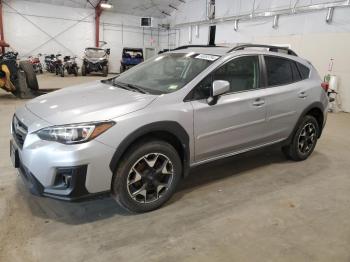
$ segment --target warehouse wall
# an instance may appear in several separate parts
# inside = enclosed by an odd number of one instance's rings
[[[323,11],[285,16],[281,16],[279,20],[279,25],[277,29],[272,29],[272,18],[267,18],[259,20],[247,21],[241,21],[237,33],[233,28],[233,22],[217,23],[216,44],[248,43],[246,42],[273,44],[290,44],[293,49],[301,56],[311,61],[318,70],[322,78],[327,73],[329,62],[332,57],[334,61],[333,74],[337,75],[340,79],[340,88],[343,111],[350,112],[350,52],[348,51],[350,44],[350,8],[336,8],[334,14],[332,23],[328,25],[325,21],[327,11]],[[194,22],[206,19],[206,6],[205,1],[197,0],[188,0],[186,4],[180,5],[179,10],[174,12],[171,18],[166,20],[174,27],[178,24],[188,22]],[[248,14],[252,11],[253,0],[246,1],[228,0],[216,0],[216,18],[242,14]],[[189,42],[189,26],[180,26],[175,41],[177,45],[190,44],[206,44],[208,40],[208,25],[202,25],[199,29],[199,36],[194,35],[195,25],[191,27],[192,33],[192,37]],[[295,1],[284,0],[255,0],[255,12],[283,8],[287,8],[295,3]],[[302,0],[297,4],[300,6],[312,3],[311,1]],[[323,2],[331,2],[319,0],[320,1],[312,1],[313,4]]]
[[[85,47],[94,46],[95,37],[94,18],[95,13],[93,9],[76,8],[24,1],[8,0],[4,2],[4,31],[6,40],[24,59],[30,55],[58,53],[65,55],[76,55],[81,59],[83,56],[83,51]],[[103,12],[101,19],[100,40],[104,40],[108,42],[107,47],[111,47],[110,66],[110,72],[119,72],[121,54],[123,46],[134,47],[151,47],[157,50],[168,47],[168,34],[174,34],[170,31],[158,30],[158,20],[154,19],[154,28],[143,29],[139,27],[139,17],[128,15],[109,12]]]

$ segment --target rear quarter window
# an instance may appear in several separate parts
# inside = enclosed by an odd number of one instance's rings
[[[302,80],[309,78],[310,70],[309,68],[305,66],[300,63],[296,63],[301,76]]]

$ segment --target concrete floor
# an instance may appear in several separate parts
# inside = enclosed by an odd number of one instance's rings
[[[285,160],[278,148],[270,148],[219,161],[193,170],[188,178],[184,180],[176,194],[166,206],[154,212],[138,215],[126,213],[109,198],[99,199],[78,203],[69,203],[33,196],[29,193],[11,165],[9,157],[9,125],[14,109],[25,103],[0,90],[0,261],[85,261],[273,261],[350,261],[350,115],[342,113],[330,115],[322,138],[319,142],[313,155],[306,161],[297,163]],[[67,77],[63,79],[52,76],[40,76],[41,87],[58,87],[74,82],[89,81],[96,77]]]

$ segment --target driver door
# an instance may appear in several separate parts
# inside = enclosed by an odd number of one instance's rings
[[[227,62],[214,72],[202,80],[194,90],[193,97],[191,102],[194,112],[195,161],[199,162],[214,158],[218,158],[227,154],[246,149],[264,143],[266,138],[265,132],[266,126],[266,117],[265,94],[264,89],[260,89],[260,79],[259,60],[258,56],[242,56],[234,59]],[[227,80],[230,84],[230,91],[220,96],[215,105],[209,105],[206,99],[210,94],[212,82],[216,80]]]

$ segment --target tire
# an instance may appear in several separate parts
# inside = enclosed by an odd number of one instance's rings
[[[77,76],[78,76],[78,68],[76,66],[74,69],[74,75]]]
[[[314,117],[310,115],[306,115],[300,123],[294,135],[293,135],[291,143],[289,145],[282,147],[282,151],[288,159],[296,161],[302,161],[308,158],[312,153],[317,143],[318,138],[320,133],[320,129],[317,121]]]
[[[177,152],[173,146],[166,142],[158,140],[143,140],[130,148],[123,157],[117,169],[114,174],[112,184],[112,193],[115,199],[121,206],[130,211],[139,213],[144,212],[148,212],[156,209],[163,205],[174,193],[181,178],[182,170],[182,166],[180,158]],[[149,170],[162,170],[161,173],[153,173]],[[137,168],[140,175],[137,177],[136,172]],[[154,161],[153,168],[151,168],[151,161]],[[145,186],[147,190],[141,189]],[[158,181],[159,178],[164,181]],[[167,163],[166,159],[170,160]],[[130,183],[130,181],[137,181]],[[139,194],[136,193],[141,190]]]
[[[84,63],[82,66],[81,72],[82,70],[82,76],[86,76],[86,67]]]
[[[104,65],[106,66],[103,66],[102,70],[104,78],[105,77],[109,76],[108,75],[108,66]]]
[[[63,67],[61,67],[60,72],[61,77],[64,77],[65,75],[65,68]]]
[[[20,69],[24,71],[26,76],[27,87],[33,90],[39,90],[39,87],[36,74],[33,68],[32,64],[27,61],[20,61],[19,64]]]
[[[124,71],[124,66],[122,64],[120,67],[120,73],[123,73]]]

